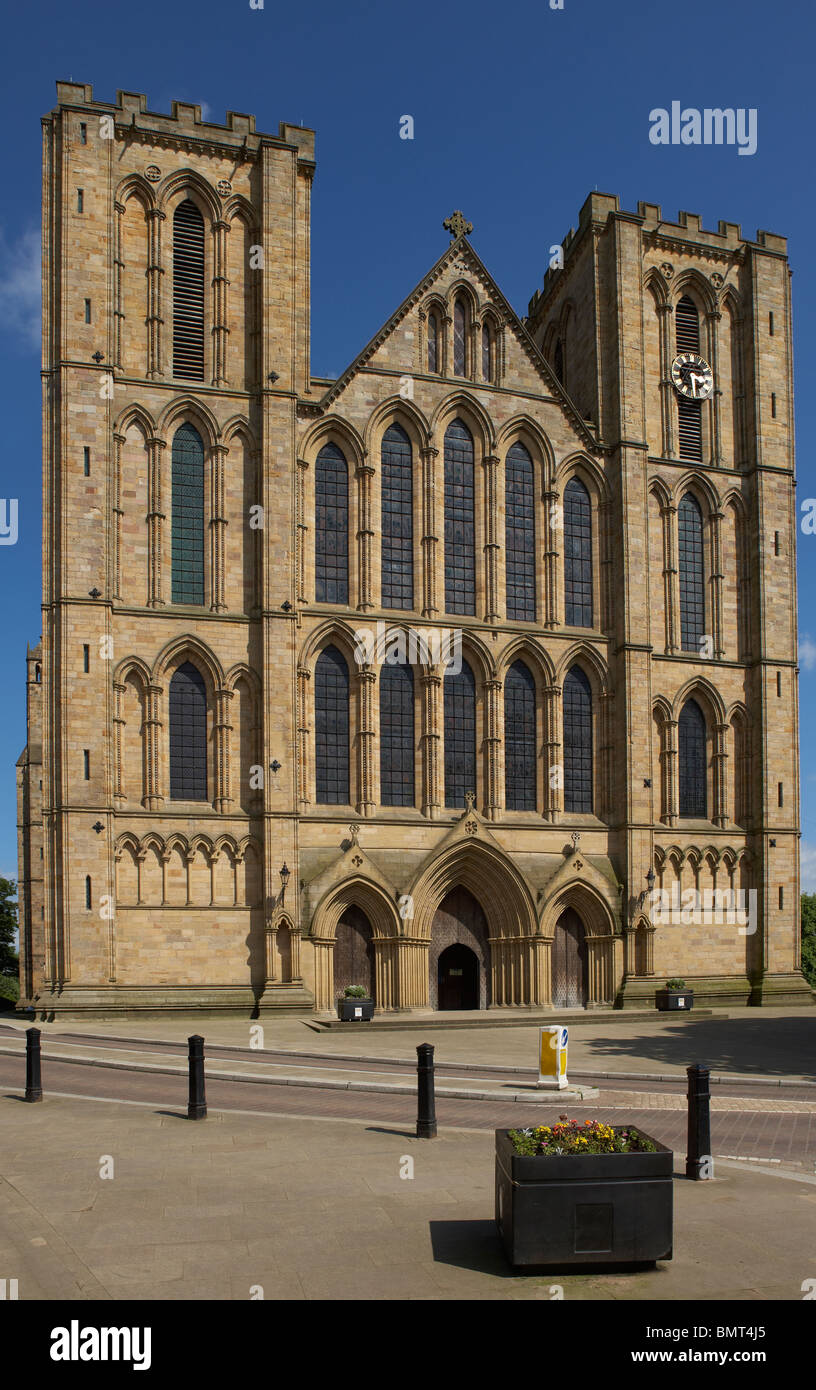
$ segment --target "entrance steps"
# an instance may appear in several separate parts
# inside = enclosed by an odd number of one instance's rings
[[[659,1022],[669,1020],[680,1022],[689,1018],[710,1017],[714,1011],[710,1009],[694,1009],[691,1014],[685,1012],[669,1015],[652,1008],[647,1010],[600,1008],[573,1010],[539,1010],[522,1006],[514,1009],[496,1009],[465,1011],[444,1011],[406,1010],[377,1015],[369,1022],[342,1022],[335,1016],[316,1016],[302,1021],[309,1027],[319,1032],[339,1029],[348,1032],[356,1027],[379,1032],[427,1030],[437,1030],[540,1026],[556,1024],[576,1025],[585,1024],[595,1027],[600,1023],[629,1023],[643,1021]]]

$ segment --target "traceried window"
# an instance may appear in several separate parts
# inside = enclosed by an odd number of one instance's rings
[[[564,536],[565,623],[569,626],[591,627],[593,622],[592,605],[592,554],[591,505],[588,491],[578,478],[572,477],[565,487],[563,508]]]
[[[207,801],[207,702],[205,681],[193,663],[186,662],[177,668],[171,680],[169,690],[169,730],[170,798],[174,800]]]
[[[382,666],[380,678],[380,760],[381,804],[385,806],[413,806],[415,798],[414,781],[414,682],[411,667],[406,664],[391,664],[387,662]]]
[[[706,725],[702,711],[695,700],[689,699],[681,710],[678,722],[679,816],[687,818],[707,818],[706,772]]]
[[[454,306],[453,321],[454,371],[455,376],[466,376],[467,348],[466,340],[467,334],[468,315],[463,300],[457,300]]]
[[[702,461],[702,402],[677,395],[678,419],[678,445],[679,457],[695,461]],[[678,355],[687,352],[700,353],[699,313],[696,306],[690,296],[684,296],[678,301],[675,312],[676,351]]]
[[[327,443],[318,453],[315,469],[315,529],[316,601],[345,605],[348,601],[348,471],[345,457],[341,449],[334,443]]]
[[[401,425],[393,424],[384,434],[381,451],[382,475],[382,538],[381,543],[382,607],[392,609],[411,609],[413,605],[413,526],[412,451],[409,438]]]
[[[444,444],[445,496],[445,603],[447,613],[475,614],[475,492],[473,439],[466,425],[458,418],[446,430]]]
[[[205,602],[204,587],[204,447],[200,435],[192,424],[186,423],[179,427],[173,438],[171,466],[171,581],[172,603],[201,605]]]
[[[444,750],[445,772],[445,807],[465,807],[465,796],[468,791],[476,792],[476,703],[475,682],[471,668],[464,660],[457,674],[449,672],[444,676]]]
[[[505,539],[506,561],[506,600],[508,620],[535,622],[536,617],[535,570],[534,478],[532,458],[525,446],[517,441],[508,451],[505,463]]]
[[[439,326],[436,312],[431,312],[428,317],[427,339],[428,349],[428,373],[435,373],[439,372]]]
[[[492,359],[493,349],[493,337],[489,323],[485,322],[482,327],[482,376],[485,382],[491,382],[493,379]]]
[[[536,810],[536,729],[535,684],[532,674],[522,661],[517,661],[511,667],[505,680],[504,703],[505,738],[505,805],[508,810]]]
[[[589,813],[593,808],[592,785],[593,771],[592,722],[592,700],[590,683],[583,670],[575,665],[565,676],[563,692],[563,711],[564,807],[566,812]]]
[[[348,804],[350,799],[349,782],[349,675],[344,657],[335,647],[329,646],[320,654],[315,665],[315,755],[316,799],[319,804]]]
[[[679,582],[682,651],[700,651],[700,643],[705,631],[703,524],[701,509],[695,497],[688,492],[681,500],[678,508]]]
[[[204,380],[204,282],[205,276],[204,239],[204,222],[198,207],[188,198],[176,207],[173,219],[173,373],[175,377],[193,380]]]

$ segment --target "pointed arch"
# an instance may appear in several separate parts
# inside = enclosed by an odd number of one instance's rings
[[[424,413],[413,401],[395,394],[385,398],[373,409],[366,422],[363,439],[365,452],[370,458],[375,470],[379,461],[379,449],[383,436],[391,424],[398,424],[404,429],[418,455],[431,444],[431,425]]]
[[[221,429],[215,416],[205,402],[188,395],[181,395],[170,401],[159,417],[156,433],[157,438],[166,443],[173,429],[180,424],[188,421],[193,424],[201,436],[207,451],[211,450],[215,445],[221,442]]]
[[[201,175],[197,170],[188,167],[170,172],[156,187],[156,206],[168,216],[173,211],[176,200],[182,201],[185,196],[198,203],[201,213],[212,222],[220,219],[222,215],[221,201],[215,190]]]
[[[169,640],[160,651],[154,663],[151,676],[151,682],[160,685],[166,682],[177,666],[188,660],[203,670],[207,677],[213,691],[222,688],[224,683],[223,669],[217,656],[201,639],[191,634],[183,634]]]
[[[534,937],[537,929],[536,911],[531,891],[524,877],[507,855],[495,844],[473,838],[456,840],[431,857],[420,869],[409,889],[414,905],[413,936],[430,942],[433,918],[438,907],[447,894],[460,885],[474,895],[488,920],[491,937]]]
[[[439,401],[430,420],[432,439],[438,443],[442,443],[447,427],[459,416],[472,434],[477,451],[482,456],[494,456],[497,450],[494,426],[491,417],[478,399],[462,389],[454,389]]]

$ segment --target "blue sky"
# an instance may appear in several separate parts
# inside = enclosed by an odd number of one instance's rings
[[[712,0],[702,8],[622,0],[563,0],[564,9],[552,10],[549,1],[369,3],[310,0],[309,5],[250,8],[249,0],[144,0],[137,6],[46,0],[5,10],[6,54],[0,109],[6,133],[0,236],[0,379],[4,384],[4,496],[19,498],[19,539],[0,548],[5,617],[0,718],[0,873],[16,876],[15,762],[25,742],[24,648],[40,634],[40,429],[39,322],[40,116],[53,107],[57,78],[92,83],[97,99],[113,101],[117,89],[146,92],[150,110],[169,112],[171,99],[200,103],[207,118],[223,123],[226,109],[255,113],[258,129],[276,132],[280,119],[313,127],[318,134],[312,246],[312,367],[316,375],[337,375],[449,243],[441,221],[458,207],[474,223],[473,245],[520,314],[542,281],[550,246],[562,240],[592,189],[619,194],[622,207],[635,211],[638,200],[659,203],[670,220],[681,209],[701,214],[708,229],[721,219],[740,223],[749,238],[760,228],[787,235],[794,276],[799,500],[816,495],[816,473],[808,445],[816,423],[816,394],[809,383],[816,363],[816,263],[811,253],[814,206],[812,173],[815,13],[804,5]],[[799,534],[803,887],[816,891],[816,537]],[[758,152],[745,158],[732,147],[652,146],[648,138],[650,110],[677,100],[690,107],[757,108]],[[400,116],[414,116],[414,140],[399,139]]]

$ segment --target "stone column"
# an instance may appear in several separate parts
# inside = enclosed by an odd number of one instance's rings
[[[498,456],[486,455],[483,460],[485,521],[484,532],[485,539],[484,548],[485,622],[492,623],[499,623],[501,618],[498,612],[498,569],[500,545],[497,534],[498,529],[497,472],[499,461]]]
[[[613,697],[611,690],[605,689],[600,692],[598,718],[599,765],[598,805],[596,814],[603,820],[610,820],[612,803],[611,750],[612,743],[611,732],[612,721],[611,716]]]
[[[227,303],[229,282],[227,276],[227,241],[230,230],[229,222],[221,220],[213,222],[213,256],[214,272],[212,284],[213,292],[212,302],[213,326],[212,333],[213,359],[212,386],[217,387],[225,386],[227,382],[226,365],[227,361],[228,323],[228,312]]]
[[[358,483],[358,581],[357,608],[364,612],[374,608],[372,586],[372,550],[374,533],[372,525],[372,480],[374,469],[369,463],[363,463],[356,468],[356,476]]]
[[[719,326],[722,316],[720,311],[716,309],[707,312],[706,317],[708,332],[708,360],[712,370],[714,381],[714,390],[710,399],[711,436],[710,441],[710,462],[712,466],[721,467],[723,462],[722,449],[722,425],[721,421],[722,393],[718,386],[719,378],[719,369],[718,365],[719,351],[718,339],[719,335]]]
[[[214,445],[211,452],[210,490],[210,612],[222,612],[226,610],[225,589],[225,577],[226,561],[225,554],[227,519],[225,513],[225,457],[228,451],[227,445]]]
[[[164,606],[163,587],[162,550],[164,541],[163,526],[165,515],[162,509],[162,451],[165,446],[164,441],[152,436],[147,442],[148,460],[148,566],[147,607],[156,608]]]
[[[441,745],[443,716],[442,701],[443,667],[435,666],[421,674],[420,679],[422,694],[422,813],[432,820],[439,816],[443,802],[442,765]]]
[[[297,715],[297,765],[299,805],[303,808],[308,807],[310,800],[311,777],[309,703],[309,682],[312,674],[307,667],[298,666],[297,673],[298,704]]]
[[[160,716],[160,702],[163,692],[162,686],[151,683],[146,688],[144,693],[145,707],[145,743],[146,747],[145,764],[145,796],[143,804],[147,810],[154,811],[160,809],[164,802],[165,796],[162,784],[162,762],[161,749],[162,727]]]
[[[375,811],[374,788],[374,766],[375,744],[374,703],[377,681],[376,673],[369,665],[357,672],[358,700],[358,737],[357,800],[356,805],[357,813],[365,818],[371,816]]]
[[[125,211],[124,205],[114,200],[114,220],[113,231],[114,235],[113,258],[113,370],[122,371],[122,324],[124,313],[122,291],[123,249],[123,232],[122,223]]]
[[[312,938],[314,949],[315,975],[314,985],[315,1005],[316,1012],[320,1013],[331,1012],[333,1005],[333,984],[334,980],[333,961],[334,939],[326,939]],[[294,955],[294,942],[292,948]]]
[[[709,520],[710,530],[710,559],[711,581],[710,588],[711,634],[713,641],[713,655],[716,660],[722,660],[725,654],[723,643],[723,619],[722,604],[723,582],[722,541],[722,523],[725,515],[718,510],[711,512]]]
[[[291,983],[296,984],[302,983],[301,964],[301,929],[292,925],[290,931],[291,973]]]
[[[306,591],[306,562],[309,528],[307,520],[305,495],[306,489],[306,477],[309,464],[299,457],[297,461],[296,491],[297,549],[296,565],[297,603],[305,603],[309,600]]]
[[[666,720],[663,725],[664,742],[663,757],[664,799],[664,812],[661,818],[668,827],[676,826],[679,813],[677,765],[678,767],[678,720]]]
[[[727,723],[715,725],[714,737],[713,778],[714,822],[718,827],[725,828],[728,824],[728,779],[727,775],[728,761],[727,739],[730,731]]]
[[[501,814],[504,802],[502,771],[502,746],[501,729],[503,709],[502,684],[500,680],[487,680],[484,684],[484,728],[486,784],[486,800],[485,815],[488,820],[497,820]]]
[[[125,443],[125,436],[114,432],[113,436],[114,456],[112,510],[113,521],[111,530],[113,595],[114,601],[121,601],[121,566],[123,509],[121,505],[121,488],[122,448]]]
[[[553,823],[557,822],[563,807],[563,767],[561,761],[562,748],[561,737],[561,704],[562,690],[555,685],[544,688],[544,736],[545,756],[544,779],[544,818]]]
[[[422,468],[422,534],[421,543],[422,565],[422,617],[433,618],[439,611],[438,574],[439,562],[439,549],[437,528],[436,471],[436,460],[439,452],[437,448],[428,447],[421,450]]]
[[[127,685],[114,680],[114,714],[113,718],[114,732],[113,785],[113,795],[114,805],[117,810],[124,809],[125,799],[123,788],[122,764],[123,746],[123,731],[125,723],[123,712],[124,698],[126,694]]]
[[[675,454],[675,398],[670,372],[674,354],[672,345],[673,307],[670,303],[660,303],[656,306],[659,319],[659,327],[661,350],[661,368],[660,391],[663,441],[663,457],[672,458]]]
[[[554,629],[560,625],[558,613],[559,605],[558,563],[563,532],[563,517],[559,492],[554,488],[549,488],[543,493],[544,511],[544,521],[542,534],[544,569],[544,594],[545,610],[543,616],[543,626],[548,629]]]
[[[161,225],[166,215],[157,208],[148,210],[148,258],[147,281],[147,312],[148,346],[147,379],[160,379],[163,375],[162,353],[163,349],[162,336],[163,327],[162,310],[162,284],[163,270],[161,264]]]
[[[223,687],[214,690],[215,714],[213,733],[214,738],[215,786],[214,809],[223,815],[228,812],[232,801],[231,790],[231,762],[230,751],[232,727],[230,720],[230,703],[233,697],[233,691]]]
[[[549,996],[547,985],[547,944],[542,936],[537,935],[530,939],[529,946],[530,961],[529,965],[530,987],[528,1001],[531,1005],[543,1006],[548,1002]]]
[[[277,935],[278,925],[270,919],[265,923],[265,967],[266,971],[265,988],[277,984],[276,964],[277,948]]]
[[[677,530],[677,507],[671,504],[661,505],[660,512],[662,523],[664,603],[665,615],[664,649],[667,654],[676,654],[679,649],[678,631],[679,611],[679,584],[676,554]]]

